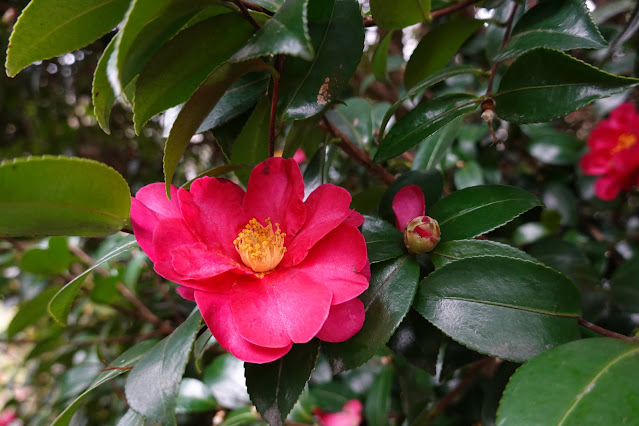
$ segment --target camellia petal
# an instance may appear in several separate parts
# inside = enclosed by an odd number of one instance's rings
[[[394,197],[392,203],[392,208],[396,217],[396,227],[402,232],[407,223],[415,217],[424,216],[425,212],[425,201],[423,193],[420,187],[414,184],[403,187],[399,190]]]
[[[351,197],[349,193],[343,188],[329,184],[323,184],[311,193],[305,203],[306,207],[306,221],[304,226],[292,240],[287,247],[287,253],[282,262],[282,266],[288,266],[295,265],[302,261],[306,256],[310,248],[327,234],[334,229],[351,215],[350,205]]]
[[[254,272],[222,252],[210,250],[202,243],[199,242],[191,245],[182,245],[171,250],[172,264],[175,271],[187,279],[192,280],[206,280],[221,274],[230,270],[251,274]]]
[[[178,286],[176,290],[180,296],[187,300],[191,301],[195,301],[194,289],[184,286]]]
[[[256,166],[250,176],[243,202],[244,210],[248,218],[255,218],[263,224],[269,217],[273,223],[279,223],[283,232],[287,233],[289,241],[298,232],[305,222],[306,210],[303,200],[304,194],[304,185],[300,169],[296,162],[292,159],[286,159],[275,157],[266,160]]]
[[[321,328],[327,318],[333,295],[328,288],[295,268],[290,268],[280,271],[276,270],[265,275],[263,279],[239,279],[230,294],[230,302],[236,325],[241,336],[252,343],[266,347],[281,347],[291,341],[295,343],[305,343],[311,340]]]
[[[165,185],[162,183],[153,183],[142,188],[137,192],[135,198],[163,218],[180,218],[182,217],[177,200],[177,196],[178,188],[173,185],[170,186],[170,191],[171,199],[169,200],[166,195]]]
[[[368,286],[368,279],[361,272],[368,262],[364,239],[361,233],[355,228],[349,225],[342,224],[314,246],[305,260],[296,267],[317,282],[322,283],[333,292],[332,304],[340,304],[361,294]]]
[[[172,259],[171,250],[182,245],[188,245],[195,244],[197,240],[190,231],[182,219],[177,220],[169,218],[159,221],[153,233],[153,245],[156,252],[155,269],[159,274],[168,279],[178,283],[182,281],[183,276],[175,271],[172,264]]]
[[[206,323],[214,337],[223,347],[228,349],[234,356],[246,362],[261,364],[273,361],[285,355],[293,345],[290,341],[282,347],[265,347],[252,344],[240,336],[232,313],[230,307],[228,295],[215,293],[210,293],[199,291],[195,291],[195,300]]]
[[[222,251],[239,262],[239,256],[233,246],[233,241],[250,218],[245,218],[242,206],[244,191],[236,184],[227,180],[204,177],[193,182],[189,191],[180,188],[178,195],[182,214],[189,227],[201,242],[212,248]]]
[[[355,298],[343,303],[331,306],[329,315],[322,328],[316,335],[320,339],[329,342],[342,342],[352,337],[362,328],[365,317],[365,310],[362,300]]]

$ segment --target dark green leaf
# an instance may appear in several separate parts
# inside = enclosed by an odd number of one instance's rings
[[[284,0],[254,0],[250,3],[252,3],[259,6],[264,8],[269,11],[274,12],[275,12],[284,4]]]
[[[107,74],[107,66],[110,58],[114,51],[117,37],[113,37],[105,49],[96,67],[94,74],[92,88],[92,99],[94,107],[94,114],[99,125],[105,133],[110,134],[110,125],[109,121],[111,112],[116,96],[109,82]]]
[[[574,425],[597,424],[606,425],[614,425],[632,422],[639,416],[639,402],[635,396],[639,393],[639,382],[634,374],[639,368],[639,347],[638,343],[606,338],[590,338],[566,344],[549,350],[519,368],[512,377],[504,393],[498,412],[496,424],[503,425],[539,424]]]
[[[439,222],[442,242],[454,240],[472,238],[486,233],[501,226],[534,207],[542,205],[540,201],[533,195],[519,188],[501,185],[484,185],[458,190],[436,203],[428,214]]]
[[[313,60],[314,50],[306,25],[308,0],[287,0],[276,12],[240,50],[233,55],[232,61],[241,61],[257,57],[281,54],[299,57],[308,61]]]
[[[155,340],[147,340],[137,344],[126,351],[109,364],[109,368],[101,372],[87,389],[74,400],[54,421],[50,426],[65,426],[69,425],[74,414],[79,406],[89,393],[99,386],[127,371],[128,367],[132,366],[158,342]]]
[[[376,25],[386,29],[400,29],[424,21],[430,21],[431,0],[399,0],[392,2],[385,0],[371,0],[370,3],[371,12],[375,21]]]
[[[166,143],[164,153],[164,171],[168,197],[170,185],[177,165],[191,138],[219,100],[233,82],[243,75],[252,72],[265,69],[266,65],[261,60],[253,59],[243,63],[224,63],[213,71],[185,104],[173,125]]]
[[[428,170],[436,167],[444,157],[455,139],[459,130],[461,123],[461,118],[458,118],[443,127],[441,131],[432,135],[419,144],[411,169],[415,170]]]
[[[197,379],[189,378],[184,378],[181,383],[177,400],[176,413],[186,413],[206,411],[211,411],[217,408],[217,402],[206,385]]]
[[[244,372],[244,363],[230,354],[225,354],[215,358],[215,359],[205,370],[203,380],[220,405],[224,407],[233,409],[245,406],[250,402],[245,383]]]
[[[610,58],[617,50],[620,47],[633,35],[639,30],[639,4],[636,4],[634,9],[631,15],[623,29],[617,35],[610,45],[605,57],[604,62]]]
[[[124,22],[117,37],[114,53],[111,57],[107,66],[109,80],[117,96],[133,81],[156,51],[169,40],[201,10],[207,6],[214,5],[215,0],[193,0],[186,2],[179,0],[157,0],[150,2],[137,0],[131,3]]]
[[[65,272],[73,260],[72,256],[67,245],[67,239],[64,237],[53,237],[48,240],[48,249],[34,248],[29,249],[23,253],[20,263],[20,269],[25,272],[46,275],[58,275]]]
[[[335,108],[326,112],[325,115],[332,125],[338,129],[353,142],[364,148],[368,146],[372,142],[374,129],[373,128],[372,105],[364,99],[360,98],[349,98]]]
[[[420,283],[414,305],[416,310],[453,339],[476,351],[512,361],[523,362],[552,347],[575,339],[579,336],[576,317],[580,315],[580,295],[576,287],[568,278],[554,270],[537,263],[507,257],[491,256],[462,259],[449,264],[430,274]]]
[[[534,243],[551,234],[552,233],[543,223],[537,222],[529,222],[521,225],[513,232],[512,238],[514,243],[519,246],[522,246]]]
[[[592,286],[597,286],[600,284],[598,274],[591,264],[589,258],[579,247],[572,243],[558,238],[546,238],[531,246],[528,250],[529,254],[545,264],[565,274],[575,282],[579,284],[586,284]],[[613,286],[613,295],[614,293],[614,284]]]
[[[379,134],[383,136],[388,122],[398,108],[408,99],[424,91],[433,85],[452,77],[465,74],[479,75],[483,73],[482,69],[466,65],[453,65],[431,74],[414,86],[397,102],[392,105],[385,114],[381,122]]]
[[[539,48],[527,52],[515,60],[504,75],[499,86],[499,91],[493,96],[496,104],[495,112],[499,118],[514,123],[528,123],[549,121],[556,118],[561,117],[594,101],[631,88],[639,84],[638,79],[612,75],[556,50],[545,48]]]
[[[385,365],[377,375],[367,395],[364,410],[365,416],[367,421],[367,425],[376,426],[384,426],[389,424],[388,414],[390,407],[390,399],[394,373],[392,365]]]
[[[388,74],[387,70],[388,56],[389,48],[392,37],[393,32],[389,31],[383,38],[379,43],[375,50],[371,63],[375,77],[379,81],[385,82],[388,81]]]
[[[459,117],[474,110],[479,102],[476,96],[469,94],[447,94],[419,105],[395,124],[381,142],[374,159],[375,164],[393,158],[412,148],[440,130],[447,124]]]
[[[572,190],[571,190],[565,185],[558,183],[552,183],[547,186],[542,198],[548,212],[551,210],[558,212],[561,216],[560,223],[562,225],[577,227],[579,218],[578,205],[578,201]]]
[[[423,37],[417,47],[412,54],[407,64],[404,76],[404,83],[407,88],[411,88],[421,81],[435,72],[439,71],[447,65],[465,41],[476,31],[483,26],[483,21],[466,18],[454,18],[442,24],[432,27],[430,31]]]
[[[282,156],[285,158],[293,158],[298,148],[304,144],[309,144],[310,146],[317,147],[325,140],[326,136],[317,125],[319,117],[318,116],[307,119],[294,121],[286,138]]]
[[[279,99],[279,108],[285,119],[300,119],[312,116],[320,112],[339,95],[352,76],[360,60],[363,48],[364,30],[358,3],[353,0],[310,0],[308,7],[308,27],[313,47],[316,53],[312,61],[308,62],[298,58],[287,58],[283,67]]]
[[[126,182],[118,172],[102,163],[81,158],[44,156],[17,159],[0,163],[0,236],[45,236],[60,235],[101,236],[117,232],[126,225],[130,208],[130,191]]]
[[[373,216],[365,216],[365,221],[362,226],[361,230],[366,242],[368,256],[371,263],[376,263],[398,257],[406,252],[402,233],[395,226],[384,220]]]
[[[326,182],[326,166],[327,146],[321,146],[312,157],[303,173],[304,185],[304,192],[306,197],[321,185]]]
[[[509,257],[536,262],[535,258],[516,248],[505,244],[487,240],[458,240],[439,243],[430,254],[430,258],[436,268],[440,268],[448,264],[461,259],[486,256],[500,256]]]
[[[584,142],[572,135],[555,131],[555,130],[549,127],[540,127],[546,125],[528,125],[522,127],[525,133],[529,135],[530,141],[528,148],[528,152],[538,160],[544,163],[554,165],[572,165],[576,163],[582,155],[584,148]]]
[[[67,0],[62,8],[57,0],[32,0],[22,12],[12,32],[7,50],[6,67],[7,75],[13,77],[21,70],[35,61],[48,59],[85,46],[113,29],[122,20],[129,4],[129,0]]]
[[[391,349],[405,358],[411,363],[419,368],[423,369],[431,375],[435,376],[442,334],[438,329],[427,321],[420,315],[415,310],[411,309],[397,329],[387,344]]]
[[[258,412],[252,407],[245,407],[229,412],[224,421],[219,426],[228,426],[255,425],[260,418]],[[261,422],[256,424],[262,424]]]
[[[122,244],[100,259],[93,265],[64,286],[53,296],[48,304],[48,312],[59,324],[66,325],[68,315],[70,311],[72,304],[76,297],[82,284],[88,275],[96,268],[108,261],[136,247],[137,243],[134,238],[132,238],[122,241]]]
[[[354,209],[363,214],[369,214],[375,211],[380,203],[383,196],[387,188],[381,185],[368,187],[362,191],[357,193],[352,196],[351,208]]]
[[[46,314],[47,305],[49,301],[58,290],[58,287],[50,287],[45,289],[33,298],[22,304],[16,314],[8,325],[7,332],[7,337],[10,339],[25,328],[37,322],[40,318]]]
[[[138,361],[128,376],[125,387],[127,401],[131,408],[145,417],[164,426],[169,425],[176,425],[175,412],[180,384],[189,356],[195,336],[200,327],[201,317],[199,310],[195,311],[171,334],[158,343]]]
[[[421,188],[425,198],[426,212],[440,199],[442,193],[443,183],[443,178],[440,171],[431,169],[426,171],[418,170],[405,173],[397,178],[388,188],[381,201],[379,211],[381,216],[391,223],[395,223],[396,219],[392,207],[392,203],[393,199],[399,190],[405,186],[413,184],[417,185]]]
[[[365,322],[360,332],[350,339],[341,343],[325,343],[324,347],[332,369],[336,373],[359,366],[368,360],[387,342],[410,308],[419,276],[419,267],[414,256],[406,255],[401,257],[381,263],[371,265],[371,278],[369,288],[359,297],[364,303],[366,311]]]
[[[213,70],[229,59],[234,52],[246,42],[253,32],[253,27],[244,19],[238,15],[230,13],[212,17],[196,24],[182,31],[158,50],[143,68],[136,83],[133,108],[135,128],[138,134],[142,127],[152,116],[187,100]]]
[[[284,420],[295,404],[302,392],[315,366],[319,352],[319,341],[315,339],[307,344],[297,344],[283,357],[268,364],[257,364],[245,363],[245,371],[247,387],[251,400],[264,419],[272,426],[283,425]]]
[[[614,301],[624,309],[630,312],[639,312],[639,283],[637,279],[639,276],[639,260],[635,257],[627,261],[616,270],[611,279],[611,290]]]
[[[454,181],[456,189],[459,190],[466,188],[484,184],[484,179],[481,167],[479,165],[475,160],[469,160],[464,162],[462,167],[456,170],[454,176]]]
[[[271,103],[269,99],[264,97],[258,103],[233,145],[231,159],[231,163],[236,164],[256,164],[268,157],[269,147],[269,121],[271,109]],[[248,181],[250,170],[244,169],[238,169],[235,173],[245,185]]]
[[[581,48],[601,48],[607,45],[591,18],[585,3],[580,0],[554,0],[552,1],[542,1],[523,15],[513,29],[510,40],[504,49],[497,56],[494,60],[499,61],[518,56],[529,50],[542,46],[564,51]]]

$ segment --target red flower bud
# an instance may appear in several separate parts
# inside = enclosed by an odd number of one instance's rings
[[[434,219],[428,216],[420,216],[409,221],[404,230],[404,242],[410,253],[423,253],[431,251],[436,246],[440,239],[440,228],[438,222]]]

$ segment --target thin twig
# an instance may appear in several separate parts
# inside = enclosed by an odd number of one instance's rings
[[[167,321],[163,321],[150,311],[124,284],[118,282],[117,288],[120,293],[124,297],[136,307],[141,315],[149,322],[154,324],[159,327],[159,331],[168,334],[172,333],[174,329]]]
[[[509,40],[512,26],[519,4],[517,3],[513,3],[514,5],[510,15],[507,21],[504,36],[502,41],[501,48],[502,49],[506,46]],[[491,67],[486,94],[492,94],[493,83],[499,62],[500,61],[494,61]]]
[[[372,158],[365,152],[359,148],[345,135],[337,128],[330,123],[324,116],[320,122],[320,127],[327,133],[342,140],[338,145],[345,153],[386,184],[389,185],[395,181],[395,177],[382,166],[380,164],[372,165]]]
[[[479,2],[481,0],[465,0],[451,6],[431,12],[430,15],[431,19],[435,19],[442,16],[455,12],[475,3]]]
[[[639,342],[638,338],[629,337],[601,327],[586,320],[579,316],[578,321],[579,325],[584,327],[604,336],[618,339],[630,341]]]
[[[283,55],[278,55],[276,59],[277,69],[278,73],[278,77],[274,79],[273,86],[273,90],[269,123],[269,157],[273,157],[275,152],[276,127],[275,125],[277,109],[277,105],[279,92],[279,88],[284,57]]]
[[[241,1],[242,4],[248,9],[256,11],[262,13],[272,16],[274,14],[273,13],[262,7],[253,3],[245,1]]]
[[[257,23],[248,10],[247,7],[243,1],[239,0],[233,0],[233,1],[239,8],[241,13],[246,19],[249,22],[258,30],[262,27]]]

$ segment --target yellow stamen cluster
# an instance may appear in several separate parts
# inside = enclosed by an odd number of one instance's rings
[[[630,148],[637,143],[637,138],[634,134],[624,133],[618,137],[617,145],[612,149],[612,154],[615,154],[619,152]]]
[[[281,261],[286,251],[284,244],[285,233],[281,232],[279,224],[275,223],[276,230],[274,231],[270,218],[266,218],[266,226],[264,226],[253,217],[234,241],[233,243],[244,264],[252,269],[257,273],[263,273],[274,269]]]

